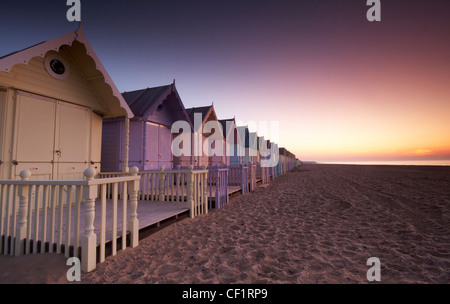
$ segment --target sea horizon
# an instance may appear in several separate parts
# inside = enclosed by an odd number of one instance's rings
[[[397,166],[401,165],[406,166],[450,166],[450,160],[375,160],[373,161],[316,161],[317,164],[334,164],[357,165],[390,165]]]

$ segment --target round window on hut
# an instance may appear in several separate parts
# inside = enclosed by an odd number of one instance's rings
[[[57,59],[54,59],[50,61],[50,67],[54,73],[60,75],[64,74],[65,70],[65,66],[64,65],[61,61]]]
[[[67,63],[60,57],[54,54],[48,55],[45,59],[44,63],[46,71],[54,78],[62,80],[67,78],[69,74],[69,68]]]

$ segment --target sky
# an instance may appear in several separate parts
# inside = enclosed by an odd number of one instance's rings
[[[177,89],[186,108],[213,104],[219,119],[235,118],[241,125],[249,123],[259,127],[254,130],[289,150],[302,160],[331,161],[437,159],[450,160],[450,6],[449,0],[381,0],[381,22],[368,22],[366,15],[370,8],[364,0],[261,0],[193,1],[81,0],[81,18],[86,36],[119,90],[123,92],[169,84],[175,80]],[[2,1],[0,24],[0,56],[22,49],[45,40],[50,40],[76,30],[79,22],[68,22],[66,0]]]

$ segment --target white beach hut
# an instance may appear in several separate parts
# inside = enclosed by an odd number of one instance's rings
[[[80,26],[78,30],[53,40],[47,41],[8,55],[0,57],[0,179],[18,179],[20,171],[29,170],[35,179],[46,179],[50,180],[82,178],[85,168],[93,167],[100,172],[102,121],[104,117],[124,116],[130,119],[133,115],[131,111],[90,45]]]

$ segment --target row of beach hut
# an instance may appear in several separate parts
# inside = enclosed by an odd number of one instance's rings
[[[105,259],[107,247],[114,256],[118,250],[138,246],[139,230],[185,213],[194,217],[226,204],[233,193],[245,194],[293,169],[297,161],[292,153],[242,126],[237,126],[235,118],[219,120],[213,105],[185,109],[174,82],[169,85],[121,93],[117,88],[87,40],[81,25],[78,30],[55,39],[0,57],[0,254],[16,256],[41,252],[55,252],[80,257],[83,271],[89,271]],[[185,153],[174,153],[174,147]],[[181,128],[173,128],[179,122]]]

